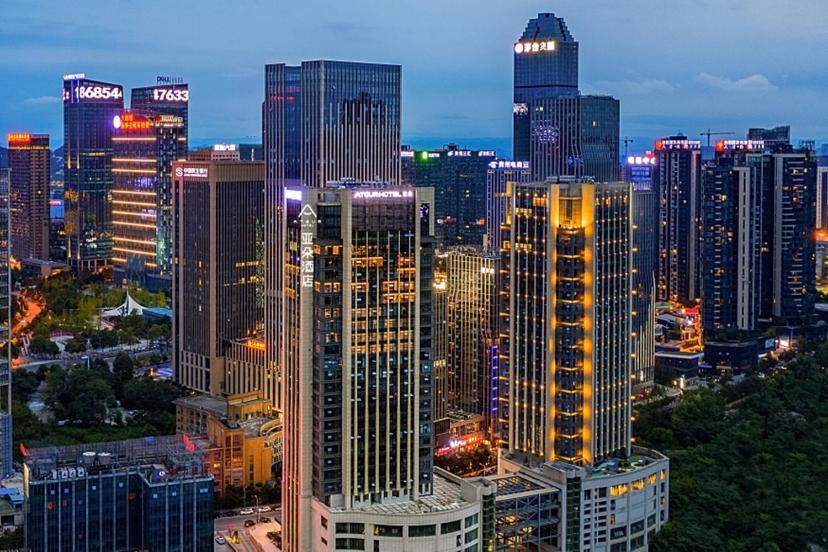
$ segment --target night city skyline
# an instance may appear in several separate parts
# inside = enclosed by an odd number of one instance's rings
[[[281,60],[350,59],[403,65],[403,142],[419,147],[435,147],[453,140],[471,147],[492,147],[503,153],[510,152],[510,100],[512,51],[504,46],[515,42],[526,12],[551,11],[565,14],[581,47],[581,89],[585,94],[610,94],[621,100],[621,135],[632,137],[631,151],[644,151],[656,137],[680,132],[692,137],[709,128],[743,135],[750,126],[792,125],[792,139],[828,140],[821,130],[826,116],[802,108],[819,103],[820,87],[825,85],[828,61],[804,53],[820,50],[820,26],[828,7],[816,0],[802,0],[784,5],[768,0],[655,4],[635,0],[621,9],[613,1],[597,0],[586,3],[529,1],[444,5],[431,2],[390,6],[372,1],[344,8],[318,1],[272,8],[262,1],[233,6],[204,1],[195,12],[191,3],[180,3],[155,11],[153,0],[138,4],[85,2],[81,8],[50,1],[41,3],[37,14],[25,2],[7,2],[0,42],[2,72],[13,85],[0,88],[0,130],[60,134],[60,77],[67,72],[85,72],[88,76],[133,87],[153,84],[157,75],[182,76],[192,86],[192,144],[261,139],[262,64]],[[154,24],[159,12],[172,21],[189,21],[171,34],[165,24]]]

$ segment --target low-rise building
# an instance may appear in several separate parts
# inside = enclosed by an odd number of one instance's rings
[[[32,449],[27,452],[24,463],[24,486],[27,503],[26,526],[26,549],[36,552],[50,550],[207,550],[212,548],[213,528],[213,478],[205,471],[204,454],[189,437],[176,435],[72,446]]]

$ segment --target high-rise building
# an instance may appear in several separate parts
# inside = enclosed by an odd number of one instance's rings
[[[151,117],[159,115],[166,115],[181,118],[184,128],[180,134],[183,139],[185,151],[187,151],[189,130],[189,87],[181,78],[173,77],[158,77],[156,85],[131,89],[130,111],[136,114]]]
[[[284,190],[289,186],[323,187],[327,182],[350,179],[400,184],[401,84],[401,66],[320,60],[304,62],[299,66],[271,64],[265,66],[265,95],[263,105],[263,146],[266,171],[265,202],[265,334],[268,368],[276,375],[274,396],[281,397],[279,373],[284,362],[281,330],[285,325],[282,298],[284,294],[285,240]]]
[[[546,458],[587,465],[616,455],[630,453],[630,362],[632,237],[631,218],[631,189],[628,183],[595,183],[587,180],[561,179],[540,184],[516,184],[512,189],[513,210],[509,221],[509,247],[504,249],[504,265],[509,267],[508,286],[510,290],[508,364],[500,369],[508,375],[508,448]]]
[[[133,550],[210,550],[213,545],[214,497],[214,480],[206,470],[204,452],[185,435],[142,438],[124,441],[71,446],[29,449],[24,459],[24,490],[27,504],[26,527],[26,549],[36,551],[61,550],[108,550],[122,552]]]
[[[717,143],[715,164],[705,171],[704,192],[704,230],[702,308],[704,332],[754,331],[758,319],[770,319],[786,325],[807,324],[813,314],[815,297],[815,230],[817,222],[817,169],[815,153],[810,149],[795,149],[788,145],[770,145],[760,140],[725,140]]]
[[[619,100],[606,96],[581,96],[578,86],[578,45],[562,18],[544,12],[529,22],[523,34],[514,45],[514,74],[513,141],[515,160],[530,161],[533,179],[538,180],[556,176],[589,176],[599,181],[616,181],[620,175],[619,141]]]
[[[498,397],[498,303],[497,274],[499,266],[499,255],[474,248],[463,247],[449,249],[445,256],[447,283],[447,342],[448,408],[468,413],[483,416],[490,435],[497,419]]]
[[[9,204],[10,170],[6,168],[0,168],[0,341],[7,343],[11,337],[11,329],[13,322],[11,315],[11,283],[9,229]],[[5,347],[5,353],[0,353],[0,477],[11,476],[14,472],[12,449],[13,433],[12,428],[11,347]]]
[[[433,191],[426,188],[353,184],[344,182],[321,188],[292,189],[287,191],[288,236],[285,298],[287,359],[284,372],[283,550],[290,551],[348,549],[375,550],[393,546],[404,538],[423,537],[422,545],[431,549],[477,546],[491,538],[484,529],[481,492],[492,492],[487,486],[456,482],[434,473],[432,462],[433,434],[433,320],[434,226]]]
[[[123,89],[121,85],[86,79],[84,74],[65,75],[63,84],[65,228],[68,263],[74,268],[83,271],[97,270],[107,265],[112,255],[111,195],[113,186],[112,153],[113,118],[123,110]]]
[[[654,180],[660,195],[659,258],[657,300],[668,301],[689,306],[694,305],[700,296],[700,244],[701,190],[701,142],[682,136],[673,136],[656,141],[656,164]]]
[[[816,214],[817,228],[828,228],[828,167],[824,166],[819,166],[817,170],[817,185]]]
[[[632,183],[633,190],[632,203],[633,230],[632,269],[632,370],[635,390],[653,385],[655,374],[655,297],[659,250],[659,193],[654,185],[653,174],[655,166],[655,155],[648,151],[642,156],[629,156],[625,166],[625,181]]]
[[[455,245],[466,245],[479,246],[483,245],[486,227],[487,175],[489,164],[495,157],[495,152],[490,150],[477,151],[464,149],[456,144],[449,144],[437,150],[418,150],[404,149],[401,154],[403,180],[404,184],[422,187],[432,187],[435,191],[436,238],[439,247],[447,247]]]
[[[130,282],[153,289],[168,287],[168,279],[165,283],[159,276],[168,276],[172,271],[172,235],[173,223],[172,200],[172,163],[186,157],[186,139],[182,118],[171,115],[156,115],[146,116],[132,112],[123,112],[113,118],[113,165],[114,184],[112,192],[113,260],[116,281],[125,278]]]
[[[506,217],[503,262],[508,269],[507,339],[500,345],[509,351],[500,368],[505,411],[499,414],[508,448],[499,458],[500,474],[530,475],[553,483],[565,498],[565,507],[560,507],[557,546],[563,550],[584,550],[592,544],[605,543],[608,551],[644,547],[668,519],[668,459],[657,452],[631,447],[631,388],[633,229],[633,192],[629,182],[596,183],[587,179],[560,178],[538,183],[509,185],[511,200]],[[614,512],[602,507],[608,499],[616,502]],[[630,462],[622,468],[621,459]]]
[[[218,395],[224,392],[225,349],[232,340],[255,336],[260,331],[262,322],[262,259],[261,230],[264,206],[264,168],[263,163],[250,162],[215,161],[211,162],[173,162],[173,271],[172,278],[174,365],[175,380],[189,389]],[[266,373],[265,381],[273,381]]]
[[[21,260],[32,258],[48,260],[50,256],[49,247],[49,223],[50,163],[51,153],[49,145],[49,135],[43,134],[13,133],[8,135],[10,179],[9,189],[11,218],[10,236],[12,257]]]
[[[487,174],[487,186],[486,199],[487,203],[486,218],[486,238],[485,249],[499,254],[503,241],[501,228],[505,221],[506,206],[508,199],[506,192],[507,188],[507,182],[530,182],[531,175],[527,161],[494,160],[490,162]]]
[[[446,418],[449,406],[448,337],[448,276],[446,270],[446,254],[435,254],[432,303],[433,307],[433,345],[432,349],[434,381],[433,420],[437,421]]]

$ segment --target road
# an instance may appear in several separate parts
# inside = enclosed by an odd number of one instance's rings
[[[256,514],[243,516],[223,517],[214,519],[214,536],[220,535],[227,538],[232,531],[239,531],[240,543],[233,545],[229,544],[221,545],[214,542],[214,551],[228,552],[232,550],[247,551],[279,552],[277,548],[266,536],[267,532],[280,529],[279,525],[275,520],[281,512],[277,511],[260,514],[260,517],[267,517],[272,520],[268,523],[260,523],[250,528],[245,528],[243,523],[247,520],[256,520]],[[257,542],[259,547],[254,546],[253,541]]]

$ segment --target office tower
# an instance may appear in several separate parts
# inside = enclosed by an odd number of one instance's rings
[[[495,158],[495,151],[476,151],[464,149],[456,144],[449,144],[442,148],[433,151],[423,150],[404,150],[401,154],[403,173],[406,177],[405,184],[421,187],[432,187],[435,191],[436,236],[438,247],[447,247],[455,245],[483,246],[485,232],[487,179],[488,164]]]
[[[185,435],[141,438],[123,441],[70,446],[29,449],[24,457],[24,489],[27,505],[26,528],[26,550],[108,550],[113,551],[144,550],[212,550],[214,513],[213,478],[206,470],[204,452]]]
[[[772,148],[778,145],[783,145],[790,144],[790,126],[778,126],[770,129],[760,128],[749,128],[747,135],[747,140],[754,141],[762,141],[765,145],[765,147]]]
[[[659,259],[657,299],[689,306],[694,305],[699,298],[700,273],[699,260],[699,232],[701,201],[701,142],[682,136],[673,136],[656,141],[656,166],[654,176],[654,183],[660,194]]]
[[[265,252],[265,334],[268,369],[274,373],[277,387],[283,359],[281,328],[285,327],[282,299],[284,293],[285,241],[284,190],[286,186],[323,187],[327,182],[350,179],[400,184],[401,66],[320,60],[304,62],[299,66],[271,64],[265,66],[265,96],[263,104],[263,147],[266,170]],[[273,396],[280,397],[282,392],[277,388]]]
[[[63,86],[64,144],[65,227],[68,263],[74,268],[81,271],[92,271],[100,269],[108,264],[112,254],[111,195],[113,183],[112,164],[112,140],[114,116],[123,111],[123,88],[119,85],[86,79],[83,74],[65,75]]]
[[[817,228],[828,228],[828,167],[824,166],[819,166],[817,170],[817,187],[816,192],[817,196],[816,203],[816,220]]]
[[[187,152],[188,144],[189,128],[188,124],[189,118],[189,87],[180,77],[157,77],[157,85],[131,89],[130,111],[136,114],[151,117],[158,115],[166,115],[181,118],[183,125],[182,135],[184,144],[184,151]]]
[[[435,549],[479,544],[484,538],[480,493],[486,488],[447,479],[433,473],[432,459],[434,210],[431,189],[357,184],[349,181],[321,188],[290,189],[287,193],[289,265],[286,270],[285,341],[289,348],[284,373],[283,546],[286,551],[349,549],[373,550],[400,545],[400,538],[423,537],[422,546]]]
[[[495,160],[490,162],[487,174],[487,187],[486,198],[487,202],[486,219],[486,241],[485,246],[488,250],[499,254],[502,244],[502,232],[501,228],[505,220],[506,206],[508,199],[506,192],[508,182],[529,182],[531,176],[528,161]]]
[[[114,128],[113,143],[113,167],[114,183],[112,193],[113,257],[115,281],[124,279],[137,285],[154,289],[169,287],[160,275],[168,276],[172,270],[172,233],[173,223],[172,200],[172,162],[184,159],[186,152],[186,138],[182,118],[171,115],[158,115],[146,116],[132,112],[124,112],[115,116],[112,122]]]
[[[11,298],[10,294],[11,286],[9,228],[9,204],[10,172],[9,168],[0,168],[0,342],[8,342],[11,337],[11,329],[13,322],[11,315]],[[0,353],[0,477],[11,476],[14,472],[12,450],[13,433],[12,428],[11,347],[6,347],[5,353]]]
[[[250,161],[263,161],[263,148],[262,144],[238,144],[238,149],[241,160]]]
[[[435,422],[446,418],[448,407],[449,394],[448,349],[448,276],[446,270],[446,253],[435,254],[432,303],[433,307],[433,377],[434,385],[433,418]]]
[[[498,255],[473,247],[450,248],[445,255],[447,282],[447,340],[448,408],[485,417],[489,435],[496,419],[498,393],[497,367],[498,343],[497,321],[498,317],[497,270],[499,266]]]
[[[503,262],[509,269],[506,285],[509,292],[507,341],[500,344],[509,351],[501,370],[506,411],[500,415],[509,446],[499,459],[500,474],[530,475],[552,483],[566,499],[559,513],[558,548],[566,550],[583,550],[597,545],[606,550],[626,550],[645,547],[668,518],[668,459],[658,452],[631,447],[631,362],[633,237],[631,184],[622,182],[598,183],[586,179],[558,178],[541,183],[511,184]]]
[[[261,286],[262,247],[257,241],[262,223],[264,167],[262,163],[248,162],[215,161],[211,162],[174,162],[173,167],[173,338],[175,351],[174,368],[176,381],[190,389],[213,394],[224,393],[224,359],[226,342],[256,335],[262,323]]]
[[[598,183],[575,179],[561,179],[540,184],[516,184],[512,189],[513,209],[509,223],[509,247],[504,249],[504,265],[509,267],[508,287],[510,291],[508,367],[500,366],[508,375],[508,449],[526,452],[543,458],[588,465],[618,454],[630,453],[630,414],[631,248],[631,191],[629,183]]]
[[[620,102],[616,99],[609,96],[585,95],[580,98],[580,128],[581,153],[583,160],[582,174],[601,182],[617,181],[620,177]]]
[[[544,132],[545,128],[540,128],[534,119],[537,112],[535,106],[536,102],[563,97],[570,97],[579,95],[578,60],[578,43],[573,37],[562,18],[556,18],[554,14],[544,13],[530,20],[523,34],[514,45],[514,63],[513,156],[515,160],[532,160],[530,153],[530,137],[537,132]]]
[[[633,190],[632,203],[633,230],[632,269],[632,371],[636,390],[653,385],[655,373],[655,298],[659,248],[658,238],[659,206],[659,191],[654,187],[653,174],[655,167],[655,155],[648,151],[642,156],[629,156],[625,166],[625,181],[632,183]]]
[[[606,96],[581,96],[578,86],[578,45],[563,20],[552,14],[544,13],[529,22],[523,34],[514,45],[514,79],[513,134],[514,158],[530,162],[534,181],[556,176],[590,176],[599,181],[613,181],[618,179],[620,171],[619,146],[619,104],[616,99]]]
[[[33,258],[48,260],[50,256],[49,247],[49,223],[50,159],[49,135],[43,134],[13,133],[8,135],[10,179],[9,188],[11,220],[10,236],[12,256],[18,260]]]

